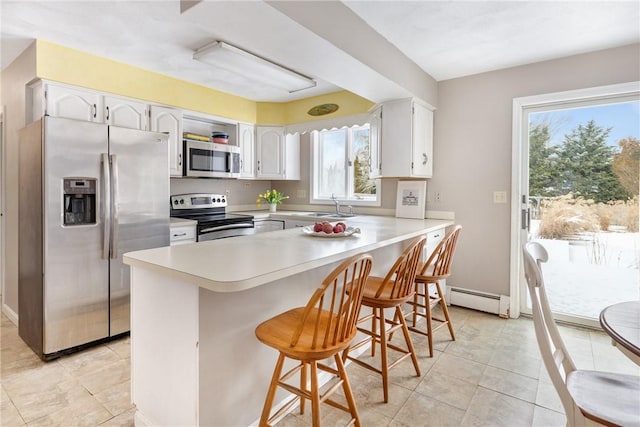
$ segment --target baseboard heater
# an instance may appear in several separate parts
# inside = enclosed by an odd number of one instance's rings
[[[452,287],[447,286],[446,295],[448,304],[468,308],[499,315],[500,317],[509,318],[509,296],[494,294],[489,293],[452,286]]]

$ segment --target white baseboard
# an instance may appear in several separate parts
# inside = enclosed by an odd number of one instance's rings
[[[508,296],[489,293],[452,286],[447,286],[446,293],[447,302],[451,305],[459,306],[472,309],[495,314],[505,318],[509,318],[509,298]]]
[[[17,326],[19,321],[18,314],[13,311],[8,305],[4,304],[2,304],[2,313],[13,323]]]

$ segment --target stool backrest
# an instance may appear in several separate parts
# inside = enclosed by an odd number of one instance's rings
[[[356,333],[356,326],[360,311],[364,287],[372,267],[372,256],[365,254],[353,256],[344,261],[327,276],[311,297],[305,308],[300,324],[292,336],[291,347],[296,346],[302,334],[312,334],[311,348],[315,349],[338,345],[352,340]]]
[[[451,273],[451,265],[457,242],[462,226],[460,225],[456,225],[437,246],[426,262],[419,271],[418,275],[434,277],[434,280],[437,280],[447,278]]]
[[[407,299],[413,295],[415,291],[414,283],[417,272],[417,268],[421,258],[423,248],[426,242],[426,235],[413,240],[396,261],[378,288],[375,295],[376,298],[383,298],[391,300],[400,300]]]

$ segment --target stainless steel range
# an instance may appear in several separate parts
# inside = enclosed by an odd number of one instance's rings
[[[233,214],[226,213],[227,200],[225,195],[215,194],[206,194],[199,193],[195,194],[187,194],[175,195],[170,197],[171,210],[171,216],[181,218],[197,220],[197,241],[205,241],[238,236],[254,234],[254,230],[253,215]]]

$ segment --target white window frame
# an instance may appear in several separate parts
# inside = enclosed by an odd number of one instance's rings
[[[316,130],[311,133],[310,137],[311,141],[310,164],[310,204],[319,204],[330,205],[335,202],[330,198],[325,198],[317,197],[318,191],[318,185],[316,161],[318,156],[318,148],[320,132],[347,131],[347,144],[348,158],[352,152],[352,131],[371,126],[367,123],[360,125],[345,126],[340,128],[325,129],[321,131]],[[353,197],[339,197],[337,200],[342,203],[347,203],[352,206],[370,206],[377,207],[381,206],[382,194],[382,183],[380,179],[376,179],[376,190],[375,199],[364,200]],[[347,183],[347,188],[354,188],[353,177],[353,173],[347,171],[346,175]],[[377,147],[373,146],[376,142],[370,137],[370,151],[377,150]],[[353,169],[353,159],[350,159],[348,168]]]

